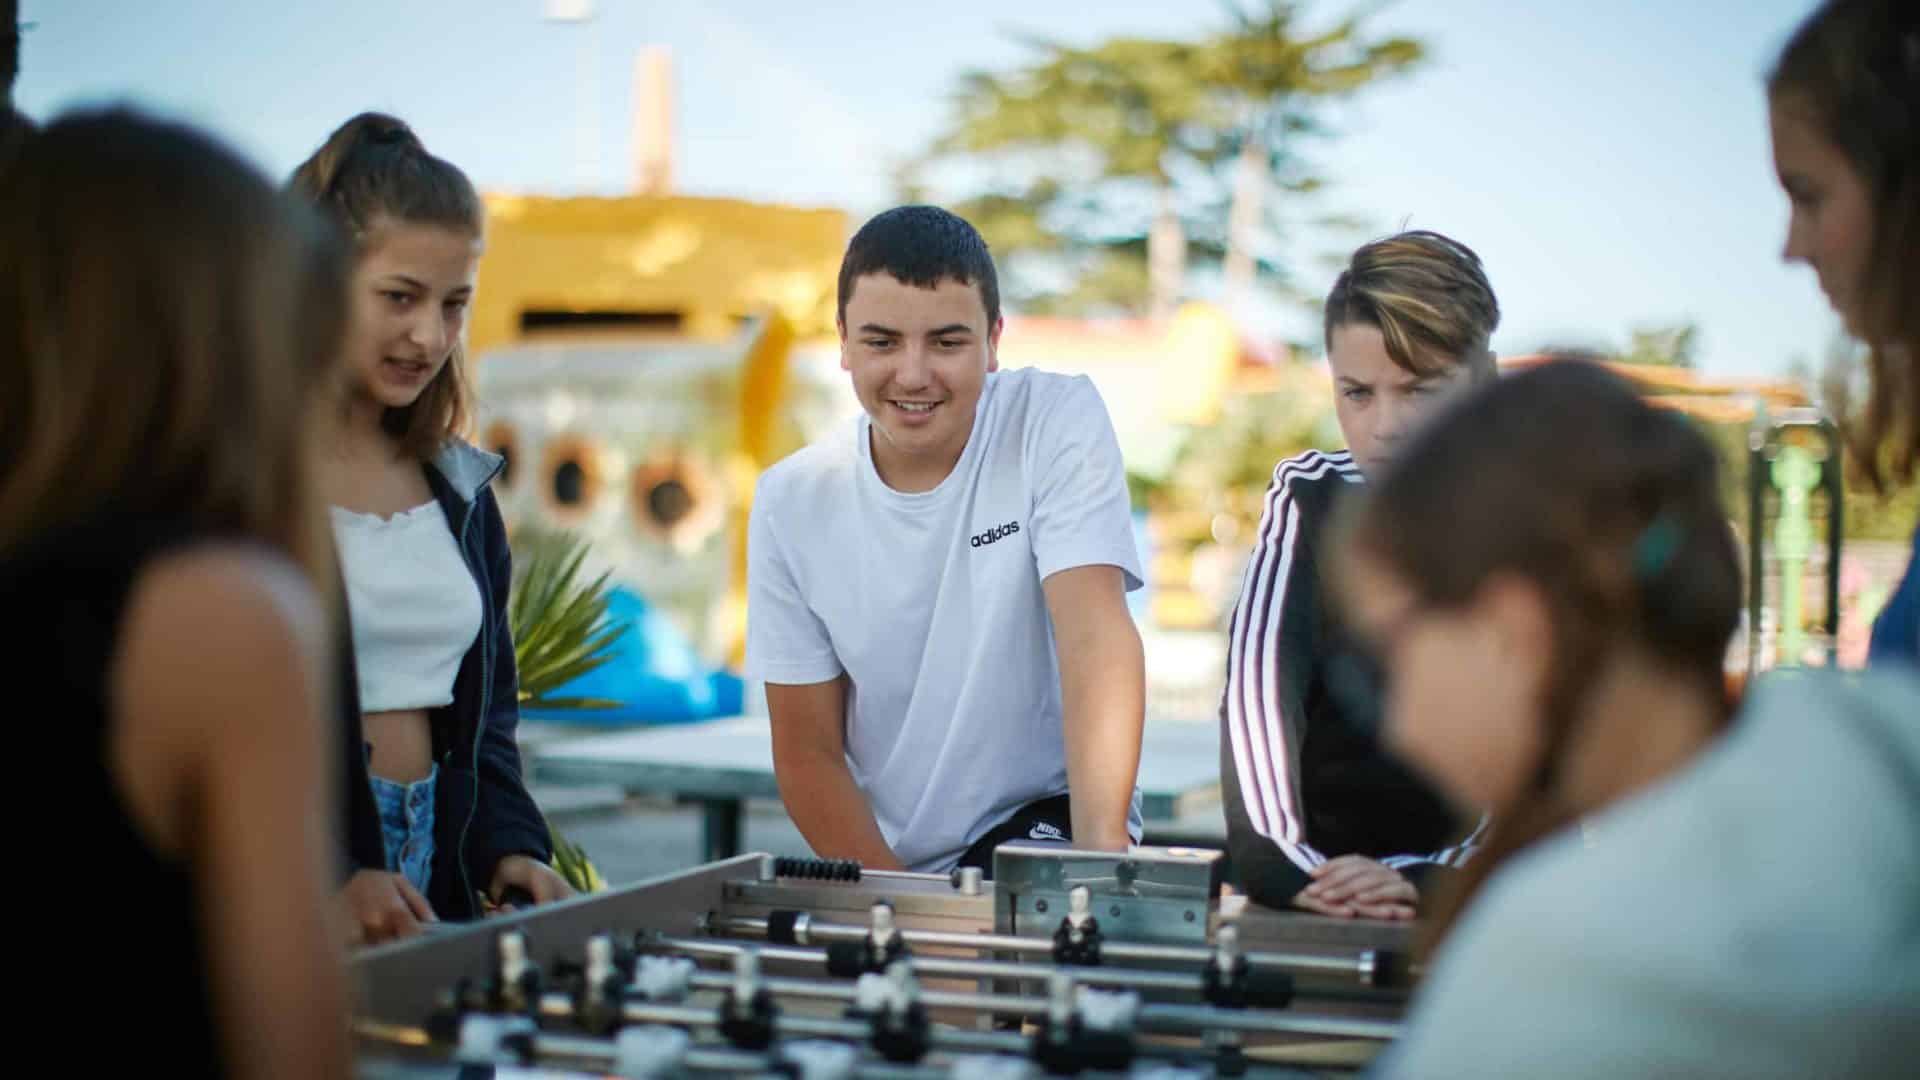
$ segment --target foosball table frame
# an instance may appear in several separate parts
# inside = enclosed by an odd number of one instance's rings
[[[991,881],[974,869],[945,875],[862,871],[852,863],[748,854],[624,888],[449,929],[368,951],[356,959],[361,1074],[399,1076],[434,1063],[547,1069],[619,1076],[786,1075],[828,1080],[840,1077],[951,1078],[1059,1075],[1302,1075],[1299,1068],[1358,1066],[1394,1036],[1418,967],[1410,962],[1411,925],[1267,911],[1222,894],[1219,852],[1145,847],[1113,854],[1018,842],[997,850]]]

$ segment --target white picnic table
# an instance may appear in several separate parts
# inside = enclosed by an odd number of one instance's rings
[[[739,717],[539,742],[526,748],[531,781],[554,787],[615,787],[630,795],[665,796],[703,810],[706,860],[713,861],[740,853],[744,806],[748,799],[779,799],[766,717]],[[1168,827],[1218,799],[1219,759],[1217,726],[1202,722],[1148,722],[1144,732],[1139,778],[1148,843],[1186,842]]]

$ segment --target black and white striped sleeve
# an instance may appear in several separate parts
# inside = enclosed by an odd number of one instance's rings
[[[1428,866],[1455,869],[1462,867],[1473,857],[1485,839],[1491,822],[1489,817],[1482,815],[1473,830],[1456,844],[1432,853],[1395,855],[1381,859],[1382,864],[1406,874],[1417,881]]]
[[[1309,452],[1282,462],[1275,470],[1230,628],[1227,677],[1220,709],[1222,777],[1230,853],[1237,877],[1254,901],[1277,907],[1288,903],[1325,856],[1308,842],[1301,794],[1300,755],[1307,724],[1304,704],[1317,652],[1319,585],[1311,545],[1303,532],[1298,487],[1333,475],[1343,481],[1356,476],[1350,455]]]

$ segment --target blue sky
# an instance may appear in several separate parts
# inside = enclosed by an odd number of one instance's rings
[[[26,34],[17,103],[41,119],[68,105],[129,98],[215,128],[276,175],[287,173],[343,118],[366,107],[397,112],[487,189],[619,192],[629,172],[627,138],[633,58],[646,45],[672,49],[679,97],[678,184],[685,192],[844,207],[860,216],[888,205],[891,169],[937,131],[961,71],[1019,62],[1018,31],[1088,44],[1113,35],[1197,36],[1217,18],[1217,6],[1201,2],[977,0],[967,3],[598,0],[599,18],[588,27],[543,22],[544,0],[292,0],[22,0]],[[1317,206],[1358,215],[1383,233],[1405,224],[1450,232],[1482,253],[1506,314],[1495,348],[1511,354],[1547,343],[1620,343],[1631,326],[1692,318],[1701,325],[1703,366],[1719,374],[1775,374],[1796,354],[1817,357],[1836,326],[1808,271],[1779,263],[1786,207],[1771,178],[1761,77],[1770,57],[1813,0],[1558,0],[1405,0],[1384,10],[1377,27],[1425,37],[1435,58],[1421,73],[1371,93],[1335,116],[1344,137],[1317,148],[1317,160],[1334,184]],[[1307,234],[1295,255],[1302,287],[1321,292],[1332,276],[1317,260],[1334,240]],[[1312,317],[1296,312],[1281,330],[1311,338]],[[592,155],[582,155],[582,117],[590,118]]]

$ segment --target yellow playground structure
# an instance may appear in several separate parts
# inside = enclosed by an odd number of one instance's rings
[[[831,341],[837,268],[848,226],[842,212],[673,196],[572,198],[490,195],[487,249],[470,333],[482,444],[510,460],[499,491],[510,526],[573,530],[590,540],[595,561],[671,618],[705,657],[718,664],[737,661],[744,630],[745,523],[755,478],[763,468],[802,443],[813,398],[793,371],[796,355]]]

